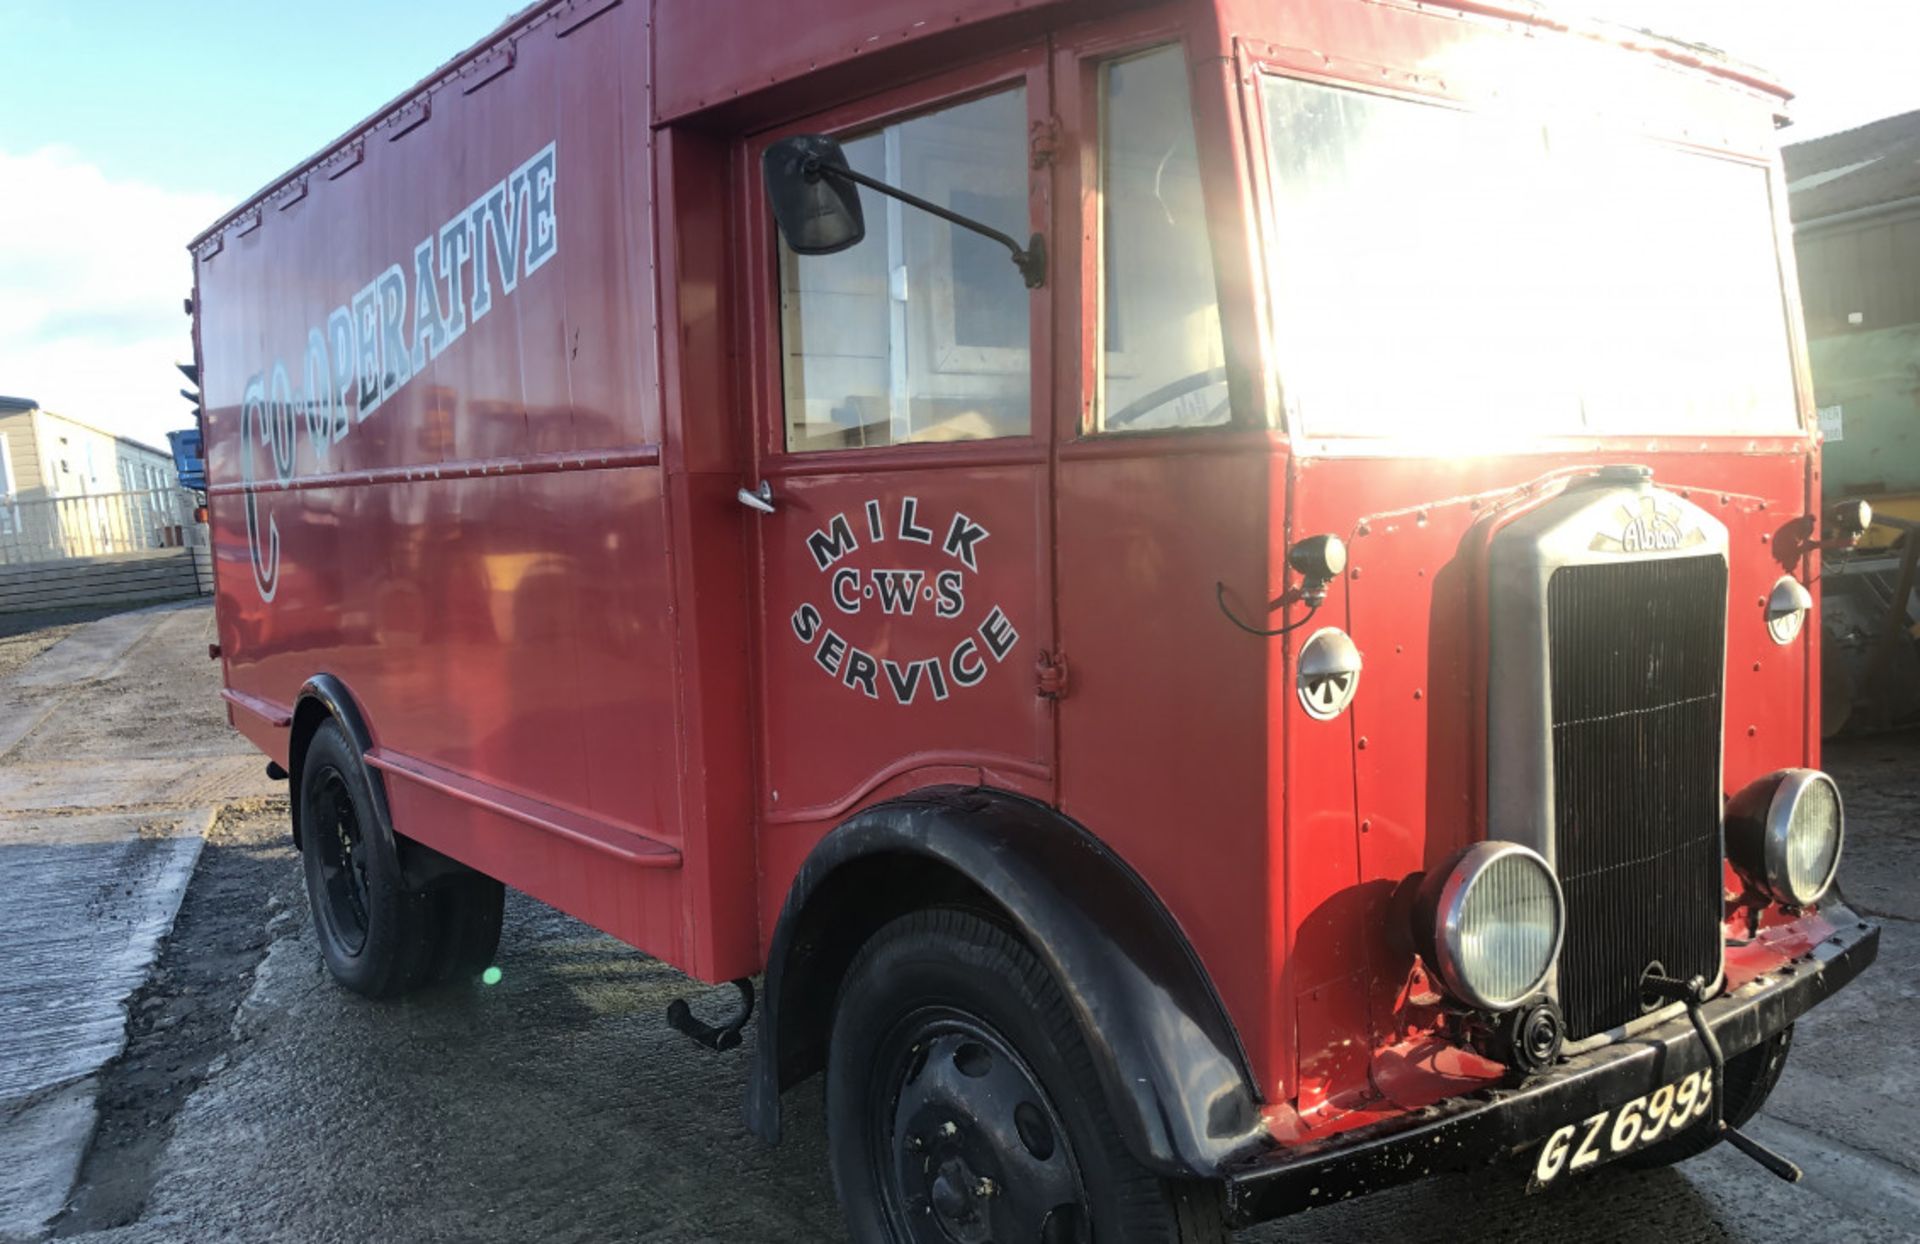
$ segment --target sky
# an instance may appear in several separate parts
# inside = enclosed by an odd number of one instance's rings
[[[158,444],[190,416],[173,363],[191,355],[182,301],[192,287],[185,243],[218,216],[334,138],[497,25],[520,6],[510,0],[121,0],[0,0],[0,394],[31,397],[47,408]],[[1798,91],[1792,142],[1920,107],[1920,75],[1912,72],[1912,48],[1920,45],[1920,0],[1546,0],[1548,5],[1629,22],[1714,46],[1771,70]]]
[[[483,36],[522,6],[513,0],[40,0],[0,0],[0,394],[33,398],[44,407],[163,447],[165,430],[189,425],[191,406],[177,394],[185,381],[172,364],[191,358],[190,327],[181,305],[193,286],[186,242],[228,210]]]

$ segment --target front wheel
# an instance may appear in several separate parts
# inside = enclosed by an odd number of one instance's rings
[[[854,1239],[865,1244],[1085,1244],[1091,1240],[1168,1244],[1217,1244],[1227,1239],[1219,1187],[1167,1181],[1140,1166],[1123,1145],[1097,1081],[1085,1039],[1057,983],[1025,944],[971,912],[942,909],[904,916],[878,931],[858,955],[841,989],[829,1048],[827,1082],[828,1133],[836,1187]]]

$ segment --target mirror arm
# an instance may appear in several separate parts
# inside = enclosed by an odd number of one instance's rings
[[[1028,288],[1039,288],[1046,282],[1046,254],[1043,236],[1036,232],[1024,249],[1010,236],[944,207],[894,187],[851,169],[828,166],[817,161],[808,161],[803,170],[810,179],[825,176],[841,178],[893,198],[999,243],[1008,249]]]

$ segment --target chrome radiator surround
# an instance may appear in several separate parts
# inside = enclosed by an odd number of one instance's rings
[[[1730,539],[1723,523],[1689,500],[1653,485],[1650,471],[1634,468],[1608,468],[1571,482],[1561,493],[1514,520],[1492,538],[1488,566],[1487,837],[1521,843],[1541,853],[1563,877],[1557,821],[1553,659],[1549,629],[1549,583],[1563,569],[1718,557],[1722,594],[1717,615],[1723,643],[1726,612],[1724,589]],[[1724,751],[1724,655],[1712,678],[1722,704],[1714,732],[1713,793],[1718,807]],[[1572,1049],[1600,1044],[1653,1018],[1649,1015],[1576,1036]],[[1558,961],[1544,988],[1564,1004]],[[1724,948],[1716,941],[1716,977],[1724,972]],[[1724,828],[1716,812],[1714,829],[1724,858]]]

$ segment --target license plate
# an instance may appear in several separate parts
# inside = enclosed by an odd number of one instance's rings
[[[1533,1172],[1532,1186],[1543,1187],[1568,1174],[1586,1170],[1656,1143],[1703,1119],[1711,1110],[1712,1073],[1702,1069],[1679,1081],[1555,1131],[1540,1150]]]

